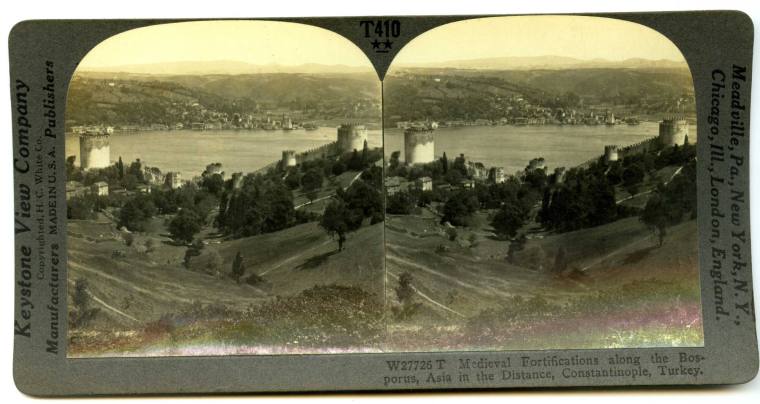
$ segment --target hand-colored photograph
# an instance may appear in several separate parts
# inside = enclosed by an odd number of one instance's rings
[[[703,346],[697,246],[696,153],[697,132],[694,91],[690,69],[677,47],[660,33],[638,24],[608,18],[573,16],[522,16],[472,19],[436,27],[412,40],[399,52],[383,82],[386,217],[385,250],[388,308],[388,350],[410,351],[577,349]]]
[[[66,106],[66,169],[69,357],[125,357],[575,349],[703,346],[697,247],[696,156],[697,130],[693,78],[682,54],[668,38],[642,25],[610,18],[570,16],[484,17],[446,24],[421,34],[400,49],[382,83],[368,57],[351,41],[333,32],[304,24],[269,21],[207,21],[161,24],[119,33],[94,47],[80,63],[69,85]]]
[[[68,246],[69,356],[160,356],[359,352],[379,352],[383,331],[384,296],[381,107],[381,85],[368,59],[355,45],[328,30],[295,23],[255,21],[209,21],[157,25],[125,32],[100,43],[84,58],[70,84],[66,109],[67,240]]]

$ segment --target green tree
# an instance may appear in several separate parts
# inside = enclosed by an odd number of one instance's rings
[[[195,212],[189,209],[182,209],[171,221],[169,224],[169,231],[172,237],[175,241],[187,244],[193,241],[194,235],[200,231],[202,222],[202,218]]]
[[[72,156],[67,156],[65,165],[66,169],[66,175],[67,179],[71,180],[76,169],[75,163],[76,161],[76,156],[72,155]]]
[[[479,206],[479,202],[476,196],[472,193],[465,191],[459,191],[451,196],[445,203],[442,210],[443,215],[441,221],[442,223],[447,221],[453,225],[458,226],[464,226],[468,225],[472,214],[476,211]]]
[[[361,160],[362,164],[363,167],[369,164],[370,163],[369,158],[370,158],[369,153],[368,143],[367,140],[364,140],[363,145],[361,156]]]
[[[119,226],[123,226],[132,231],[145,231],[149,220],[158,212],[152,200],[149,195],[139,194],[128,200],[120,210],[119,215]]]
[[[351,230],[354,230],[361,226],[361,223],[364,218],[376,218],[379,214],[382,218],[383,210],[383,200],[381,192],[379,191],[380,187],[374,187],[363,180],[359,179],[352,184],[341,196],[345,203],[350,215],[353,219],[350,223]]]
[[[643,166],[639,163],[634,163],[625,168],[622,173],[622,181],[623,185],[628,192],[632,195],[636,194],[645,176],[645,170]]]
[[[92,219],[96,217],[96,199],[89,195],[71,197],[67,204],[67,219],[84,220]]]
[[[498,235],[503,238],[512,238],[517,234],[517,230],[524,224],[525,214],[519,206],[511,203],[504,203],[495,215],[491,223]]]
[[[407,215],[411,213],[415,205],[415,201],[413,197],[407,192],[401,191],[387,197],[386,202],[386,212],[392,214],[396,214]]]
[[[224,187],[224,180],[221,174],[215,174],[203,176],[201,182],[201,187],[205,189],[208,192],[214,195],[220,195]]]
[[[346,241],[346,235],[350,228],[348,223],[349,211],[346,207],[346,205],[341,199],[337,199],[331,201],[325,209],[319,225],[333,238],[337,237],[338,245],[338,251],[342,251],[344,242]]]
[[[123,161],[121,156],[119,156],[118,161],[116,164],[116,166],[119,180],[120,179],[122,179],[126,173],[125,174],[125,169]]]
[[[420,304],[414,301],[414,297],[416,293],[414,286],[412,285],[413,281],[413,276],[407,272],[403,272],[398,279],[398,284],[395,289],[396,296],[401,306],[401,310],[396,312],[397,317],[403,319],[411,317],[416,311]]]
[[[554,267],[553,269],[555,273],[562,273],[566,269],[568,265],[567,254],[566,250],[564,246],[560,246],[557,253],[555,257]]]
[[[341,174],[346,171],[346,167],[344,163],[340,161],[338,161],[332,165],[331,169],[331,173],[335,176],[337,176]]]
[[[391,154],[389,159],[388,176],[394,176],[396,172],[400,165],[400,151],[393,151]]]
[[[305,192],[312,192],[317,190],[322,187],[323,179],[323,172],[315,168],[310,168],[301,178],[301,186]]]
[[[354,171],[359,171],[364,168],[364,164],[361,156],[358,151],[354,149],[349,158],[347,164],[348,169]]]
[[[231,274],[232,278],[238,283],[240,282],[240,278],[245,274],[245,267],[244,263],[243,258],[240,252],[238,251],[232,263]]]
[[[639,219],[649,227],[650,227],[658,238],[658,246],[662,246],[667,232],[667,228],[670,224],[670,220],[667,214],[667,207],[664,202],[662,197],[658,194],[654,194],[649,199]]]
[[[75,280],[72,296],[73,310],[69,314],[69,323],[70,327],[75,328],[86,326],[98,313],[100,309],[91,307],[91,301],[92,297],[89,291],[89,286],[86,279],[79,278]]]

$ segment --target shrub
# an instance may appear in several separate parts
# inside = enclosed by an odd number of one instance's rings
[[[458,233],[455,227],[447,227],[446,230],[447,235],[449,240],[451,241],[455,241],[457,239]]]
[[[134,234],[128,232],[124,232],[126,233],[123,233],[122,237],[124,241],[126,246],[130,247],[133,245],[135,237],[134,238]]]

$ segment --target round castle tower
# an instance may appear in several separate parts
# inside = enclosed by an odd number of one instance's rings
[[[618,146],[616,145],[606,145],[604,148],[604,159],[606,163],[618,161],[619,157],[618,150]]]
[[[355,150],[360,151],[363,149],[365,141],[367,141],[367,130],[364,125],[343,124],[338,128],[337,135],[337,145],[340,152],[350,152]]]
[[[80,142],[80,167],[84,170],[110,167],[110,136],[113,132],[112,128],[108,128],[98,131],[89,131],[81,134],[79,138]]]
[[[407,128],[404,132],[405,163],[409,165],[431,163],[434,159],[434,133],[435,125],[420,127],[416,126]]]
[[[688,132],[688,124],[685,119],[672,117],[670,118],[665,118],[659,125],[659,140],[663,146],[668,147],[677,145],[680,146],[684,145],[689,133]]]
[[[297,165],[296,154],[294,150],[283,150],[282,153],[282,164],[283,168],[288,167],[293,167]]]

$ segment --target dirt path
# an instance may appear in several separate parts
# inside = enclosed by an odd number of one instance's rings
[[[322,243],[305,250],[296,255],[287,258],[276,265],[271,267],[268,269],[256,275],[262,276],[267,274],[279,268],[288,263],[300,258],[304,255],[318,248],[320,248],[328,244],[333,242],[333,240],[327,240]]]
[[[626,201],[630,200],[639,196],[650,194],[654,192],[654,188],[649,190],[638,193],[634,195],[630,195],[627,197],[622,198],[618,200],[616,200],[616,204],[619,204]],[[668,184],[682,171],[683,167],[684,166],[680,166],[668,179],[668,180],[664,182],[664,186]]]
[[[141,321],[111,306],[101,299],[96,296],[90,292],[87,292],[93,300],[101,305],[108,310],[123,317],[133,321],[137,323],[142,323]]]
[[[453,276],[445,274],[428,267],[401,257],[397,255],[386,255],[386,260],[391,261],[417,269],[430,274],[447,280],[460,286],[474,291],[480,296],[510,297],[514,296],[513,290],[521,284],[532,283],[531,280],[522,278],[514,279],[510,281],[485,274],[477,273],[478,278],[486,279],[490,281],[486,283],[478,285],[466,282]],[[453,265],[458,265],[462,270],[466,265],[470,267],[477,266],[477,263],[461,262],[451,259]],[[406,247],[389,244],[387,244],[390,250],[395,249],[406,249]],[[474,268],[473,274],[479,270]]]
[[[460,317],[465,318],[466,316],[458,311],[454,310],[443,304],[433,299],[412,285],[410,285],[411,289],[421,297],[426,300],[430,303],[439,308],[456,315]],[[397,280],[399,279],[399,276],[395,274],[390,271],[386,270],[386,274],[392,277]]]
[[[611,252],[598,259],[587,265],[579,269],[581,272],[585,272],[592,267],[597,265],[603,262],[611,257],[631,248],[631,247],[644,241],[649,240],[651,236],[649,234],[645,237],[627,244],[622,247]]]
[[[138,323],[142,323],[141,321],[134,317],[110,305],[103,300],[98,297],[91,292],[86,290],[85,293],[90,296],[90,298],[108,310],[120,316],[135,322]],[[74,288],[76,282],[70,279],[68,282],[70,288]]]
[[[443,274],[430,268],[397,256],[387,255],[386,258],[387,261],[393,261],[400,264],[415,268],[427,273],[443,278],[460,286],[471,289],[482,293],[483,288],[460,280],[453,277],[449,275]]]
[[[72,268],[78,270],[91,273],[105,278],[129,289],[154,297],[159,295],[164,299],[168,301],[178,301],[189,304],[194,302],[192,299],[183,298],[175,294],[169,295],[159,293],[159,291],[146,289],[135,285],[132,283],[99,270],[85,266],[77,262],[69,261],[68,265]]]
[[[312,201],[310,201],[294,206],[294,209],[298,209],[312,204],[318,202],[331,198],[336,194],[331,194],[326,196],[318,198]],[[343,189],[346,190],[352,186],[355,181],[359,179],[363,172],[359,172],[356,176],[354,176],[347,186]]]

